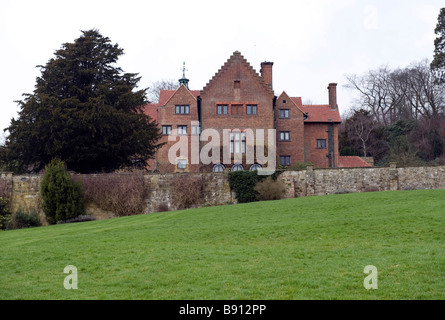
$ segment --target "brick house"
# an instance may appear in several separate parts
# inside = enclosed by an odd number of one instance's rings
[[[176,90],[165,90],[160,92],[159,103],[145,105],[145,112],[157,121],[163,134],[161,141],[167,143],[157,152],[156,159],[149,161],[149,170],[164,172],[177,172],[222,171],[226,168],[233,170],[250,170],[262,168],[256,156],[252,159],[247,156],[250,144],[245,145],[249,130],[255,133],[255,148],[259,141],[264,141],[267,150],[269,138],[267,134],[261,139],[256,130],[261,130],[276,129],[276,165],[289,166],[299,163],[311,162],[316,167],[340,167],[341,161],[338,150],[338,126],[341,122],[336,96],[336,84],[332,83],[328,86],[329,103],[325,105],[303,105],[301,97],[291,97],[284,91],[277,97],[273,91],[272,72],[273,62],[262,62],[259,75],[237,50],[200,91],[190,90],[185,75],[179,81],[181,86]],[[203,164],[199,155],[207,141],[200,135],[210,130],[219,135],[215,141],[224,144],[230,152],[229,162],[223,160],[223,149],[218,156],[214,149],[209,154],[215,156],[210,164]]]

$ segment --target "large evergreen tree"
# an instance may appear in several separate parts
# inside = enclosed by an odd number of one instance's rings
[[[431,64],[432,69],[437,72],[438,78],[440,82],[445,84],[445,8],[441,8],[438,18],[438,22],[435,31],[437,38],[435,39],[434,46],[435,44],[434,58]]]
[[[9,163],[14,164],[19,171],[39,171],[54,158],[59,158],[65,162],[69,170],[84,173],[110,171],[139,162],[145,165],[147,160],[152,158],[158,146],[157,142],[160,137],[159,127],[143,112],[142,107],[146,102],[146,90],[137,90],[137,85],[140,79],[137,74],[123,73],[122,69],[115,65],[124,50],[111,43],[109,38],[103,36],[96,30],[83,31],[81,36],[72,43],[65,43],[48,62],[45,66],[41,66],[41,76],[37,78],[34,94],[24,94],[24,101],[18,101],[21,108],[18,119],[11,122],[5,148],[2,153]]]

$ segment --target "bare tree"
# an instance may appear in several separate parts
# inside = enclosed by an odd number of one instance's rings
[[[401,77],[400,82],[405,89],[405,100],[411,110],[414,119],[426,118],[429,119],[434,119],[441,115],[445,112],[445,87],[437,82],[434,72],[430,68],[430,63],[426,60],[411,64],[408,68],[404,70],[404,76]]]
[[[177,80],[169,79],[164,79],[162,80],[153,82],[150,87],[147,93],[149,101],[155,103],[159,102],[159,98],[161,90],[175,90],[179,88],[179,84]]]
[[[354,110],[351,116],[346,120],[345,124],[345,128],[350,136],[352,141],[354,141],[357,145],[357,149],[362,149],[364,158],[368,156],[368,151],[367,146],[370,139],[372,133],[376,126],[376,124],[373,117],[369,111],[362,109]]]
[[[398,81],[395,73],[385,66],[375,70],[368,71],[368,73],[362,76],[352,75],[347,76],[348,83],[345,87],[359,91],[359,97],[357,102],[360,107],[371,111],[378,124],[383,125],[388,125],[394,121],[394,116],[398,107],[400,107],[404,97],[404,95],[400,93],[400,87],[398,87]]]
[[[382,67],[377,70],[372,70],[362,76],[352,75],[347,76],[348,83],[346,87],[356,90],[359,94],[357,101],[358,107],[371,111],[378,124],[387,126],[394,123],[399,120],[412,119],[420,120],[422,118],[435,118],[445,113],[445,87],[437,82],[434,74],[430,69],[428,61],[425,60],[418,63],[413,63],[408,68],[392,70],[387,67]]]

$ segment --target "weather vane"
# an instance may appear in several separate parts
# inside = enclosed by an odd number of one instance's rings
[[[182,67],[183,74],[183,78],[185,78],[185,71],[187,71],[189,70],[185,68],[185,62],[183,62],[183,69]]]

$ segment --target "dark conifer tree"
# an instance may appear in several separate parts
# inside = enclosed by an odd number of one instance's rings
[[[12,164],[20,171],[39,171],[54,158],[59,158],[65,162],[69,170],[85,173],[92,172],[107,172],[138,162],[143,165],[152,157],[159,146],[157,142],[161,135],[158,126],[143,112],[142,107],[146,102],[146,90],[137,90],[137,85],[140,79],[137,74],[125,73],[115,64],[124,51],[116,44],[112,44],[109,38],[103,36],[96,30],[83,31],[81,36],[72,43],[65,43],[48,62],[45,66],[41,66],[41,76],[37,78],[34,94],[24,94],[24,101],[18,101],[20,108],[19,117],[11,122],[5,148],[2,152],[8,163]]]
[[[438,79],[441,83],[445,84],[445,8],[441,8],[438,18],[438,22],[435,31],[437,38],[435,39],[434,46],[435,44],[434,58],[431,64],[431,68],[436,71]]]

